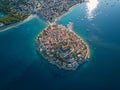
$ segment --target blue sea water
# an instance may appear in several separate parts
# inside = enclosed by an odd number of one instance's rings
[[[0,18],[2,18],[6,16],[4,13],[0,12]]]
[[[79,67],[78,71],[73,71],[71,72],[60,70],[54,66],[50,64],[40,56],[36,53],[36,49],[35,46],[34,41],[39,32],[40,32],[46,27],[46,23],[45,23],[39,19],[35,18],[21,25],[4,32],[0,33],[0,90],[60,90],[67,90],[65,89],[72,90],[120,90],[120,34],[120,0],[92,0],[96,3],[86,4],[82,4],[74,7],[74,8],[71,13],[68,14],[62,18],[57,22],[58,24],[67,25],[69,22],[73,22],[73,30],[78,34],[89,44],[91,52],[91,56],[90,61]]]

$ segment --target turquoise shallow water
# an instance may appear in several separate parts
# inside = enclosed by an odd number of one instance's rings
[[[2,18],[6,16],[4,13],[0,12],[0,18]]]
[[[74,8],[72,12],[65,16],[60,20],[57,23],[61,24],[66,25],[70,22],[73,22],[74,24],[73,30],[78,34],[89,44],[91,51],[92,54],[90,59],[87,63],[83,65],[76,71],[72,72],[68,72],[57,69],[56,67],[50,64],[36,53],[34,42],[35,39],[38,33],[42,31],[46,26],[44,22],[40,20],[35,18],[31,20],[28,22],[16,27],[4,32],[0,33],[0,90],[39,90],[62,89],[62,90],[66,89],[73,90],[73,89],[78,90],[82,89],[87,90],[102,90],[106,89],[113,90],[120,90],[119,83],[120,85],[120,60],[120,52],[120,39],[120,17],[119,19],[120,13],[120,1],[118,0],[99,0],[99,2],[97,6],[92,12],[92,14],[90,12],[88,13],[87,7],[86,4],[79,5]],[[94,18],[89,17],[92,15],[93,17]]]

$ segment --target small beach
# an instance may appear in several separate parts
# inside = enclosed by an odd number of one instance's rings
[[[9,25],[1,27],[0,30],[0,32],[3,32],[8,30],[12,28],[14,28],[29,21],[34,18],[38,18],[38,16],[36,15],[32,15],[28,16],[25,20],[18,22],[14,24]]]

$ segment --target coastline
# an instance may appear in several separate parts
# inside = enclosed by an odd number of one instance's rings
[[[78,37],[79,37],[80,40],[85,43],[86,46],[88,51],[85,58],[88,59],[86,58],[90,58],[91,54],[90,55],[91,51],[90,53],[90,48],[88,44],[80,35],[76,33],[72,27],[74,27],[72,25],[74,24],[71,22],[70,21],[68,25],[71,24],[70,28],[71,26],[70,31],[73,33]],[[61,25],[61,26],[65,27],[62,25]]]
[[[83,38],[74,31],[73,30],[72,28],[71,31],[71,32],[75,34],[76,36],[80,38],[80,41],[81,39],[83,43],[84,42],[86,46],[88,51],[85,58],[88,58],[89,59],[91,55],[90,52],[91,54],[90,49],[90,48],[87,42],[86,41],[85,42]]]
[[[78,38],[79,36],[80,41],[81,39],[83,43],[84,42],[87,48],[87,52],[88,51],[85,58],[87,59],[88,58],[89,59],[91,55],[90,54],[90,48],[87,42],[85,42],[83,38],[78,34],[75,32],[73,28],[71,28],[71,32],[74,33]],[[69,22],[73,24],[72,25],[74,24],[71,22]],[[71,27],[72,27],[72,26],[71,25]]]
[[[1,27],[0,29],[0,33],[8,30],[12,28],[14,28],[27,22],[34,18],[37,18],[39,16],[35,15],[31,14],[31,15],[27,17],[27,18],[22,21],[9,25]]]
[[[56,18],[54,23],[58,21],[63,17],[72,12],[74,8],[83,3],[79,3],[75,5],[74,5],[65,13],[59,17]]]

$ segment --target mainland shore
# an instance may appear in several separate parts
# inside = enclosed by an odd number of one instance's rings
[[[3,32],[9,30],[9,29],[14,28],[27,22],[33,19],[34,18],[38,18],[38,16],[34,14],[31,14],[31,15],[27,17],[27,18],[22,21],[9,25],[4,26],[0,28],[0,32]]]
[[[56,22],[62,18],[63,17],[70,13],[71,13],[75,6],[76,7],[81,4],[79,3],[73,6],[65,13],[59,17],[55,19],[55,23]]]

